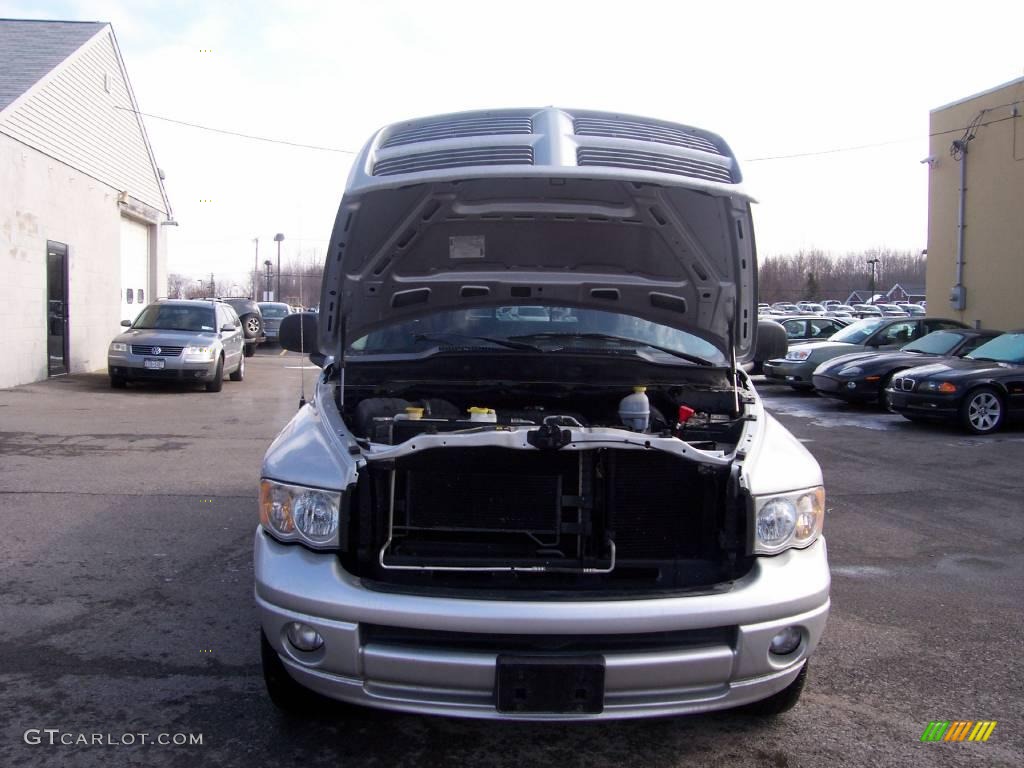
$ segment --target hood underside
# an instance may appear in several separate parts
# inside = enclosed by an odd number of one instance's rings
[[[337,355],[345,344],[386,325],[444,310],[497,306],[546,305],[596,309],[630,315],[698,335],[728,356],[734,343],[739,362],[751,358],[755,331],[756,269],[749,200],[744,196],[716,195],[702,189],[641,183],[619,179],[567,176],[489,177],[459,179],[358,191],[343,198],[331,243],[321,305],[320,349]]]

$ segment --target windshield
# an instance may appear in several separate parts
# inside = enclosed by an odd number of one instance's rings
[[[266,318],[271,318],[276,319],[285,317],[290,313],[289,306],[282,304],[267,304],[261,303],[259,305],[262,315]]]
[[[950,353],[964,338],[959,334],[947,331],[935,331],[913,342],[902,347],[902,351],[928,354],[945,355]]]
[[[348,355],[395,354],[423,353],[442,344],[465,346],[492,346],[496,349],[535,349],[546,352],[577,349],[619,351],[624,343],[641,349],[648,345],[699,358],[717,365],[726,364],[725,355],[710,343],[692,334],[631,316],[612,312],[558,306],[498,307],[445,311],[390,326],[357,339],[348,347]],[[528,345],[523,339],[537,342]]]
[[[177,330],[201,332],[213,332],[215,328],[215,315],[213,307],[159,304],[151,304],[144,309],[131,327],[135,329]]]
[[[981,360],[988,360],[1020,364],[1024,364],[1024,332],[1018,333],[1006,333],[980,346],[966,357],[970,359]]]
[[[863,343],[884,321],[876,318],[865,318],[853,323],[840,331],[831,337],[829,341],[834,341],[855,344]]]

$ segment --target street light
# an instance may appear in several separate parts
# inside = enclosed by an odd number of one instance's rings
[[[274,240],[277,244],[277,289],[275,295],[275,301],[281,301],[281,286],[280,282],[281,272],[280,251],[281,247],[281,242],[286,238],[282,233],[277,233],[274,238]]]
[[[272,262],[268,259],[264,261],[265,273],[265,289],[264,293],[265,299],[263,300],[269,300],[269,296],[266,295],[269,293],[270,286],[271,274]]]
[[[876,265],[880,263],[880,259],[876,257],[876,258],[867,260],[867,262],[871,267],[871,274],[870,291],[871,297],[868,302],[874,305],[875,303],[875,271]]]

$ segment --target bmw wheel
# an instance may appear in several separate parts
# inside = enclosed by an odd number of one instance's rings
[[[991,387],[982,387],[968,393],[960,407],[960,419],[963,426],[969,431],[975,434],[989,434],[999,429],[1002,425],[1005,415],[1005,409],[1003,401],[999,393]]]

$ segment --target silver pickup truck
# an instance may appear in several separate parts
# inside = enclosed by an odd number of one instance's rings
[[[608,113],[547,108],[454,114],[390,125],[374,135],[356,159],[337,215],[326,262],[319,314],[292,315],[281,323],[281,346],[308,353],[323,369],[312,396],[273,442],[263,461],[255,555],[255,594],[261,616],[264,677],[272,700],[286,711],[318,707],[318,694],[353,704],[422,713],[525,720],[588,720],[681,714],[742,706],[767,715],[785,711],[797,702],[828,614],[830,578],[822,529],[826,501],[820,468],[808,451],[766,412],[742,365],[753,358],[757,325],[756,257],[750,210],[735,157],[720,136],[691,126]]]

